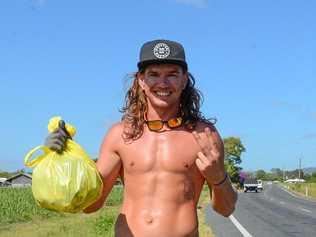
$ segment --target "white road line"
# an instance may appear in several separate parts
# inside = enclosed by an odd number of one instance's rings
[[[292,196],[296,198],[300,198],[300,197],[287,190],[283,187],[281,187],[282,190],[286,192]]]
[[[244,237],[252,237],[252,236],[238,221],[233,215],[230,215],[229,218],[236,227],[241,233],[243,236]]]
[[[311,211],[307,209],[302,208],[298,208],[301,210],[306,212],[311,213]]]

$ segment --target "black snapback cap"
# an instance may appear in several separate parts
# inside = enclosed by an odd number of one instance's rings
[[[141,47],[139,61],[137,65],[139,70],[143,69],[147,66],[151,64],[162,63],[167,63],[176,64],[182,67],[186,72],[188,68],[185,58],[185,52],[183,46],[179,43],[174,41],[159,39],[161,40],[156,40],[147,42]]]

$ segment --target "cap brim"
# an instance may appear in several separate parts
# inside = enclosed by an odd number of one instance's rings
[[[188,68],[187,65],[187,63],[183,61],[170,59],[164,59],[162,60],[150,60],[139,62],[137,65],[139,70],[143,70],[148,66],[152,64],[175,64],[181,66],[186,72]]]

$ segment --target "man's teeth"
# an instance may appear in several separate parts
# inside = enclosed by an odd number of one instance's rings
[[[170,92],[162,92],[156,91],[158,92],[154,92],[159,96],[168,96],[172,93]]]

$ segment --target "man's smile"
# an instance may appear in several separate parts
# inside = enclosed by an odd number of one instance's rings
[[[154,94],[160,97],[166,97],[170,96],[172,92],[170,91],[154,91]]]

